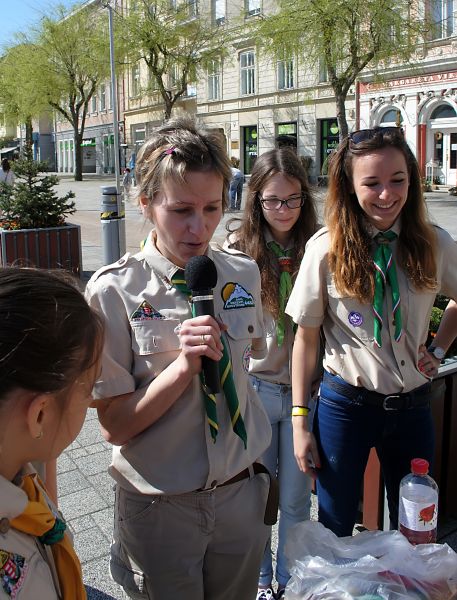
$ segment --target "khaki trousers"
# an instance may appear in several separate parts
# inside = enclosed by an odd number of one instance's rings
[[[193,492],[175,496],[148,496],[127,492],[118,486],[116,494],[114,539],[111,550],[111,574],[131,598],[155,600],[250,600],[256,596],[260,564],[271,529],[263,521],[269,484],[266,475],[259,475],[210,491]]]

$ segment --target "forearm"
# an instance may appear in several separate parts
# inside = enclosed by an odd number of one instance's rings
[[[454,300],[450,300],[443,314],[438,330],[432,344],[436,347],[440,347],[447,351],[457,336],[457,304]]]
[[[307,328],[299,327],[295,338],[292,359],[292,400],[294,406],[308,406],[309,399],[311,395],[313,379],[315,372],[319,346],[319,328]],[[306,418],[299,418],[301,424],[306,427],[308,422]],[[297,417],[293,419],[294,424],[299,421]]]
[[[123,445],[157,421],[176,401],[185,391],[192,381],[193,375],[186,362],[182,360],[181,355],[163,371],[146,387],[140,388],[133,392],[96,401],[96,404],[103,434],[106,440],[115,445]]]

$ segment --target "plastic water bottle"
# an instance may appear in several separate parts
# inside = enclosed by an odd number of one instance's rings
[[[437,535],[438,495],[438,487],[435,481],[428,474],[429,464],[425,459],[416,458],[411,461],[411,473],[407,475],[401,480],[399,496],[399,531],[413,544],[435,543]]]

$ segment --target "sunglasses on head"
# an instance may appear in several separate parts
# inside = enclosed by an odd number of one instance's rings
[[[374,128],[357,130],[349,134],[349,140],[355,144],[370,140],[371,139],[378,135],[391,134],[402,135],[403,137],[404,133],[403,128],[399,127],[376,127]]]

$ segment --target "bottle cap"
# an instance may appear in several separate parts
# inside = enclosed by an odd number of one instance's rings
[[[423,475],[427,474],[429,470],[429,464],[427,460],[419,458],[416,458],[411,460],[411,470],[414,474]]]

